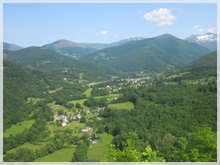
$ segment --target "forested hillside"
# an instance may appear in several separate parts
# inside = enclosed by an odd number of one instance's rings
[[[57,52],[65,55],[70,57],[77,58],[77,59],[86,55],[94,52],[98,50],[97,49],[87,46],[83,44],[77,44],[77,43],[66,40],[61,40],[54,42],[50,44],[45,45],[42,47],[48,48]]]
[[[175,72],[177,76],[172,76],[172,80],[177,81],[192,79],[196,80],[203,78],[209,79],[207,78],[211,76],[216,77],[217,75],[217,51],[214,51],[214,52],[207,54],[192,62],[179,69],[179,71],[172,71],[174,72]],[[172,72],[170,74],[172,75]]]
[[[131,71],[136,71],[156,72],[160,72],[165,71],[172,68],[178,68],[184,66],[184,64],[187,64],[207,53],[212,51],[200,45],[194,43],[190,43],[177,38],[169,34],[164,35],[153,38],[136,41],[132,41],[119,46],[112,47],[103,49],[97,52],[88,55],[83,57],[82,59],[87,61],[91,61],[91,62],[104,64],[113,68],[117,70],[126,72]]]
[[[78,79],[93,80],[109,78],[113,75],[118,75],[118,73],[111,69],[102,65],[92,64],[91,63],[72,59],[64,55],[58,53],[46,48],[38,47],[30,47],[21,50],[12,52],[8,52],[8,51],[4,53],[4,59],[7,59],[12,61],[18,64],[24,68],[27,69],[37,69],[43,71],[52,73],[57,75],[63,78],[65,78],[69,81],[80,80]]]

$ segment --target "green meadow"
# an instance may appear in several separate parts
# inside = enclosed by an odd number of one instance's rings
[[[134,104],[131,102],[124,102],[124,103],[110,104],[109,105],[110,108],[123,109],[125,109],[130,110],[134,108]]]
[[[97,142],[99,143],[94,144],[90,144],[90,147],[89,147],[87,155],[89,159],[101,160],[99,161],[103,162],[107,162],[108,161],[107,157],[108,153],[108,148],[113,138],[113,136],[104,132],[105,133],[100,134],[101,139]]]
[[[42,143],[38,145],[35,145],[27,142],[25,143],[24,144],[12,149],[6,152],[8,153],[12,153],[19,149],[20,148],[26,148],[34,150],[42,148],[46,146],[46,143]]]
[[[10,128],[6,129],[4,133],[3,132],[4,136],[4,137],[8,137],[11,135],[9,134],[15,135],[19,133],[22,133],[23,132],[25,128],[29,129],[35,121],[36,120],[25,120],[25,121],[17,123],[16,125],[12,125]]]
[[[88,88],[83,94],[84,94],[88,97],[92,95],[91,94],[92,88]]]
[[[55,151],[54,153],[50,154],[40,158],[37,159],[33,162],[70,162],[73,157],[73,154],[75,150],[75,148],[63,148],[63,149]]]
[[[38,98],[28,98],[28,101],[25,103],[30,103],[32,100],[33,104],[36,104],[36,102],[41,101],[46,99]]]

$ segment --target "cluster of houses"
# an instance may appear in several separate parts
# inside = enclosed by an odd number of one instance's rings
[[[82,117],[81,114],[82,113],[84,112],[86,114],[92,113],[95,114],[99,114],[99,111],[104,108],[97,108],[93,110],[88,110],[80,109],[78,110],[78,114],[76,115],[72,114],[69,116],[69,120],[73,120],[80,119]],[[66,126],[68,121],[67,118],[68,117],[63,115],[59,116],[56,114],[54,114],[54,122],[58,121],[56,120],[61,120],[62,124],[62,126]]]
[[[54,121],[61,120],[62,124],[62,126],[65,126],[68,121],[66,116],[63,115],[59,116],[56,114],[54,114]]]
[[[132,84],[140,82],[138,83],[145,83],[145,80],[152,78],[148,76],[140,78],[130,78],[130,76],[127,78],[121,80],[123,81],[127,81],[129,84],[131,81]]]

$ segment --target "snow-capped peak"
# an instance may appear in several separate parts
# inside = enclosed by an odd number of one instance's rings
[[[198,35],[196,36],[198,43],[199,41],[202,42],[213,42],[217,41],[217,37],[216,34],[208,33],[203,35]]]

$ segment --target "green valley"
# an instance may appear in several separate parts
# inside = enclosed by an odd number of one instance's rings
[[[183,41],[169,34],[153,38],[132,41],[106,48],[86,55],[81,59],[74,59],[44,47],[30,47],[14,51],[4,50],[3,91],[4,100],[3,119],[3,162],[130,162],[194,162],[217,162],[217,51],[212,52],[208,49],[196,44]],[[54,43],[53,48],[65,47],[66,41]],[[71,47],[75,44],[67,42]]]

